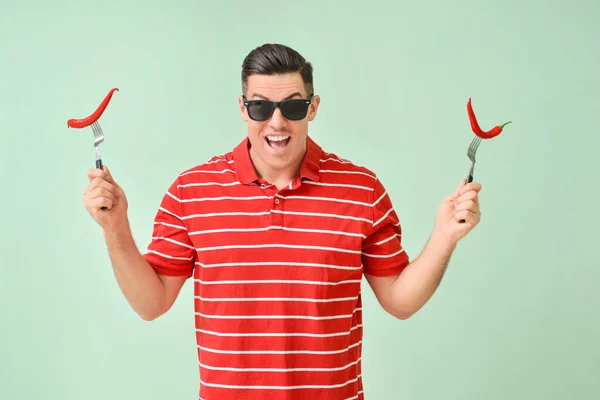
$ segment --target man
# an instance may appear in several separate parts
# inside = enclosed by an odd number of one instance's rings
[[[155,319],[170,309],[186,279],[193,277],[200,380],[200,399],[364,399],[361,370],[362,331],[361,280],[364,275],[382,307],[395,318],[406,319],[420,309],[435,292],[457,242],[480,222],[478,195],[481,184],[461,182],[453,193],[443,200],[437,212],[435,227],[421,255],[411,262],[401,244],[401,224],[384,187],[373,172],[325,151],[308,136],[308,122],[315,119],[321,98],[314,94],[311,64],[293,49],[280,45],[264,45],[250,52],[242,65],[242,94],[239,99],[240,116],[247,124],[247,137],[231,151],[181,173],[170,186],[157,212],[152,239],[145,254],[139,253],[129,228],[126,195],[107,169],[88,171],[90,183],[84,194],[84,206],[102,228],[118,283],[133,309],[145,320]]]

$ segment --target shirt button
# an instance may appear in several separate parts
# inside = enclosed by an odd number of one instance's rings
[[[280,202],[280,201],[277,197],[274,201],[275,204],[279,204]]]

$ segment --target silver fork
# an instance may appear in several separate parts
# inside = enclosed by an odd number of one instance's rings
[[[94,136],[94,143],[96,158],[96,168],[100,169],[104,169],[103,168],[102,162],[100,154],[99,146],[103,141],[104,140],[104,136],[101,128],[98,122],[96,121],[91,125],[92,127],[93,132]]]
[[[467,155],[471,161],[471,165],[469,173],[467,179],[466,183],[470,183],[473,181],[473,177],[474,169],[476,161],[476,153],[482,139],[476,135],[472,141],[468,149]],[[462,218],[459,223],[465,223],[466,221]]]
[[[100,154],[99,145],[103,142],[104,138],[103,132],[98,122],[96,121],[91,125],[93,130],[94,138],[94,144],[96,159],[96,168],[103,169],[102,161]],[[104,210],[108,207],[102,206],[101,209]]]
[[[467,178],[467,183],[471,183],[473,180],[473,174],[476,161],[476,152],[482,139],[480,137],[476,136],[475,136],[470,145],[467,154],[472,163],[471,166],[468,177]]]

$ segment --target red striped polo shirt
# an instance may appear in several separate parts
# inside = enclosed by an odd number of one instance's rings
[[[401,245],[401,226],[386,190],[373,172],[325,151],[308,136],[306,156],[302,164],[299,177],[281,190],[258,178],[249,156],[247,138],[230,152],[181,173],[168,189],[156,215],[152,239],[144,256],[160,274],[193,277],[195,322],[200,381],[199,396],[203,400],[255,399],[365,399],[361,375],[362,325],[361,280],[364,273],[376,276],[388,276],[400,273],[410,260]]]

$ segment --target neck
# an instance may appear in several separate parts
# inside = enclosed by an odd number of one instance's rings
[[[296,160],[289,167],[280,169],[273,168],[265,164],[250,148],[250,157],[259,178],[276,186],[280,190],[289,184],[300,175],[300,171],[302,162],[306,153],[306,151]]]

